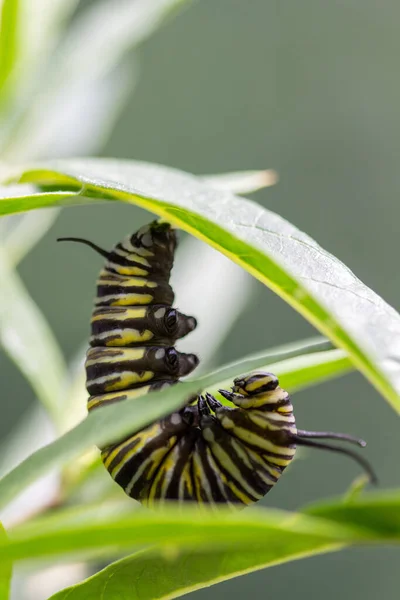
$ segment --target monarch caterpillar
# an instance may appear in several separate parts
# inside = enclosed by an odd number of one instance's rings
[[[246,506],[260,499],[272,488],[294,456],[298,445],[310,446],[346,454],[358,462],[368,474],[371,481],[377,480],[366,459],[348,449],[312,440],[314,439],[335,439],[366,446],[364,441],[345,434],[326,432],[310,432],[297,429],[289,394],[280,387],[276,375],[264,372],[255,372],[234,379],[232,391],[220,390],[221,395],[231,403],[231,407],[223,405],[209,393],[197,397],[183,408],[116,443],[101,449],[102,461],[112,477],[129,495],[150,508],[167,500],[190,501],[208,505],[225,504],[234,507]],[[169,282],[177,241],[176,234],[169,224],[155,221],[124,239],[109,252],[86,240],[78,238],[59,238],[87,244],[107,259],[97,281],[97,296],[91,322],[90,348],[87,353],[86,366],[89,411],[175,384],[195,369],[199,361],[196,355],[179,353],[174,347],[175,342],[193,330],[197,324],[195,318],[181,313],[172,307],[174,294]]]

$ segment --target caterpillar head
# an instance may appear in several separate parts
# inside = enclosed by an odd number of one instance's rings
[[[241,394],[248,397],[254,396],[275,390],[279,384],[279,380],[274,374],[266,372],[254,372],[247,375],[238,377],[234,379],[232,390],[235,393]]]
[[[274,374],[266,372],[259,371],[235,378],[232,387],[232,392],[227,392],[223,390],[218,390],[222,395],[239,407],[246,409],[253,408],[273,410],[282,404],[282,400],[288,399],[288,394],[279,387],[279,380]]]

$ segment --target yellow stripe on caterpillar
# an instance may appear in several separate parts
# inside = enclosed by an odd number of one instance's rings
[[[112,294],[110,295],[99,297],[94,304],[99,305],[107,303],[111,306],[127,306],[135,304],[143,305],[147,305],[151,303],[155,297],[149,294],[129,293],[122,296]]]

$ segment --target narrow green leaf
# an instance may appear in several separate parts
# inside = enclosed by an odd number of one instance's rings
[[[88,557],[93,552],[114,555],[127,549],[152,544],[167,547],[172,552],[187,548],[204,549],[211,546],[216,549],[231,548],[233,544],[239,544],[243,552],[257,545],[274,553],[283,548],[298,548],[296,542],[306,541],[310,544],[347,544],[381,539],[379,532],[364,534],[349,524],[345,527],[331,524],[325,520],[272,509],[255,509],[230,513],[227,509],[216,511],[192,508],[149,511],[145,509],[109,511],[108,516],[104,516],[104,510],[101,506],[97,512],[92,509],[84,514],[73,510],[32,521],[9,531],[9,542],[0,542],[0,559],[20,560],[85,552]]]
[[[7,99],[7,95],[4,89],[15,68],[19,54],[19,42],[21,34],[20,27],[20,0],[3,0],[1,5],[0,24],[0,81],[1,99],[3,102]]]
[[[217,549],[236,542],[248,547],[255,543],[260,547],[280,549],[295,540],[308,536],[309,541],[342,544],[349,544],[394,541],[400,543],[400,495],[398,491],[366,495],[364,499],[352,503],[335,502],[310,508],[304,513],[291,513],[274,509],[253,508],[246,511],[231,512],[224,507],[216,511],[192,507],[168,508],[156,511],[151,511],[141,508],[133,509],[126,503],[116,511],[115,505],[69,509],[22,524],[10,530],[9,541],[0,540],[0,560],[7,556],[10,560],[16,560],[81,551],[104,550],[108,553],[115,553],[129,547],[155,544],[178,549],[191,546],[197,549],[211,545]]]
[[[278,350],[238,363],[233,363],[197,380],[181,383],[178,387],[148,394],[141,398],[126,401],[122,404],[107,406],[98,411],[94,411],[81,423],[57,440],[34,453],[0,480],[0,508],[4,506],[26,487],[47,471],[56,465],[63,464],[77,457],[86,449],[95,444],[101,446],[121,438],[153,421],[181,407],[191,395],[214,386],[226,378],[232,378],[238,374],[238,368],[245,367],[246,371],[268,364],[269,359],[276,361],[281,356],[285,357],[296,353],[295,344],[289,349],[283,345],[279,356]],[[300,346],[312,349],[313,343],[297,344],[297,354]],[[313,345],[319,349],[328,342],[319,340]],[[278,363],[276,372],[279,377]],[[309,355],[312,362],[313,354]],[[348,368],[344,363],[344,369]],[[333,360],[337,360],[336,355]]]
[[[243,540],[238,540],[237,545],[232,543],[228,550],[215,547],[215,541],[211,542],[206,552],[183,549],[177,550],[174,557],[174,545],[170,556],[166,553],[157,553],[154,549],[134,554],[111,564],[106,568],[80,584],[61,591],[53,596],[50,600],[84,600],[89,597],[109,597],[128,598],[135,600],[169,599],[179,597],[186,593],[247,573],[286,562],[339,549],[345,545],[333,540],[329,543],[323,540],[311,540],[294,535],[289,539],[283,539],[280,547],[269,543],[269,533],[266,540],[260,530],[260,535],[254,546],[248,549],[244,547]],[[357,531],[351,543],[359,543],[358,535],[367,527],[366,536],[371,535],[375,540],[400,542],[400,494],[395,492],[377,495],[370,494],[365,498],[349,504],[344,502],[323,504],[307,510],[307,514],[323,518],[326,525],[332,520],[340,525]]]
[[[9,596],[10,588],[12,573],[12,563],[6,558],[0,561],[0,600],[8,600]],[[0,543],[8,543],[6,533],[0,522]]]
[[[273,373],[280,373],[280,383],[283,388],[291,391],[291,393],[319,384],[337,377],[342,376],[354,370],[354,367],[346,354],[340,350],[332,350],[308,355],[304,355],[285,360],[278,363],[268,364],[268,369]]]
[[[291,393],[316,385],[330,379],[341,376],[353,370],[353,367],[348,357],[340,350],[331,350],[322,352],[315,352],[308,354],[304,354],[297,356],[270,361],[267,355],[259,355],[246,358],[241,361],[232,364],[237,367],[236,373],[239,375],[255,369],[267,370],[275,374],[279,374],[280,385]],[[218,387],[212,385],[211,392],[215,391],[219,388],[225,389],[229,389],[231,385],[231,379],[227,378],[218,382]],[[245,368],[248,364],[256,365],[249,369]]]
[[[163,548],[165,559],[176,560],[176,564],[154,558],[155,549],[129,557],[110,566],[106,571],[91,579],[86,586],[77,586],[77,593],[101,589],[105,574],[115,574],[119,587],[104,588],[109,592],[118,590],[122,593],[136,589],[136,598],[173,598],[189,590],[279,563],[356,544],[387,543],[400,543],[400,491],[366,495],[363,500],[349,503],[333,502],[308,509],[307,513],[290,513],[274,509],[251,509],[232,513],[222,508],[217,511],[185,507],[178,509],[172,507],[155,512],[140,508],[132,510],[127,504],[117,509],[115,505],[69,509],[34,520],[10,530],[9,541],[0,540],[0,559],[19,560],[85,553],[87,557],[114,555],[133,547],[156,545],[158,550]],[[146,564],[147,573],[154,573],[157,563],[159,577],[140,577]],[[185,564],[184,575],[175,573]],[[85,596],[71,596],[77,599]]]
[[[369,534],[376,535],[377,532],[388,540],[398,541],[400,534],[400,490],[391,490],[386,492],[364,494],[360,496],[353,496],[343,501],[339,500],[320,503],[305,508],[304,514],[320,517],[334,523],[345,526],[350,523],[352,527],[357,528],[365,534]]]
[[[169,600],[199,589],[206,587],[252,572],[287,562],[339,549],[338,544],[327,544],[322,541],[296,538],[278,548],[276,547],[255,546],[244,551],[233,546],[230,550],[210,548],[205,552],[182,550],[175,556],[168,556],[168,552],[145,551],[134,554],[124,559],[114,562],[98,573],[79,584],[65,589],[52,596],[49,600],[86,600],[90,598],[118,598],[122,600]]]
[[[252,354],[227,364],[213,371],[209,376],[218,377],[218,384],[229,380],[233,377],[270,364],[305,355],[325,352],[333,349],[332,343],[324,337],[315,337],[309,338],[296,342],[287,343],[264,351]]]
[[[64,361],[58,345],[48,325],[40,311],[29,295],[16,272],[9,266],[5,254],[0,247],[0,343],[4,349],[30,383],[38,398],[56,423],[59,415],[60,386],[65,373]]]
[[[82,203],[82,200],[79,196],[79,190],[73,191],[64,191],[38,191],[26,194],[26,195],[22,193],[14,196],[13,198],[7,198],[4,194],[0,195],[0,216],[4,215],[21,213],[31,209],[33,203],[35,208],[44,208],[58,206],[76,205]]]
[[[353,481],[343,498],[344,501],[347,502],[352,501],[357,498],[363,493],[370,482],[367,474],[361,474],[353,480]]]
[[[88,159],[50,162],[45,169],[38,168],[22,172],[20,181],[62,186],[67,177],[70,184],[85,186],[85,195],[95,198],[132,202],[159,215],[221,251],[272,289],[337,345],[346,351],[355,365],[376,387],[399,413],[400,411],[400,363],[398,343],[400,336],[400,315],[366,286],[342,263],[323,249],[313,240],[280,217],[255,203],[209,187],[194,177],[165,167],[110,159]],[[36,204],[26,201],[23,209],[35,208]],[[21,200],[14,202],[14,210],[21,210]],[[6,210],[13,210],[11,198]]]
[[[87,556],[112,555],[133,547],[154,544],[159,548],[165,548],[166,556],[175,557],[179,564],[187,563],[186,578],[172,577],[172,564],[159,563],[158,587],[150,586],[145,577],[141,582],[144,598],[150,598],[149,594],[155,594],[154,598],[177,597],[172,592],[198,587],[254,570],[306,555],[315,554],[353,544],[400,542],[400,492],[396,491],[368,495],[361,501],[346,504],[334,502],[308,510],[307,514],[286,512],[273,509],[255,509],[230,513],[224,508],[216,512],[187,507],[176,510],[172,507],[164,511],[131,510],[129,506],[116,510],[115,505],[69,509],[34,520],[11,530],[9,542],[0,540],[0,559],[21,560],[85,552]],[[115,577],[130,586],[138,582],[133,573],[141,573],[141,558],[151,557],[151,552],[146,554],[138,554],[109,567],[108,573],[117,574],[120,567],[131,566],[132,579]],[[191,558],[194,548],[198,556],[207,548],[207,555],[200,559],[204,569],[196,569],[196,560]],[[151,572],[156,567],[149,561],[147,570]],[[218,570],[213,570],[213,557]],[[100,585],[104,577],[100,575]]]

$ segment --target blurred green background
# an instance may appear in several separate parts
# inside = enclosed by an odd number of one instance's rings
[[[269,0],[199,0],[169,22],[139,49],[140,80],[100,155],[157,162],[199,174],[272,167],[279,172],[280,184],[256,194],[254,199],[296,224],[349,266],[368,285],[396,308],[400,306],[399,261],[400,177],[400,79],[398,73],[400,4],[392,0],[377,3],[370,0],[280,2]],[[86,340],[99,258],[89,251],[55,243],[56,236],[85,236],[106,247],[149,220],[149,215],[139,209],[113,204],[65,209],[53,228],[22,262],[19,270],[31,294],[48,319],[69,359]],[[233,600],[252,595],[289,598],[334,600],[338,597],[397,600],[399,549],[368,549],[346,551],[285,565],[234,580],[192,594],[193,600],[216,600],[228,594]],[[395,414],[360,375],[354,374],[337,381],[295,395],[294,402],[300,428],[345,431],[362,436],[368,441],[367,455],[378,472],[382,487],[400,485],[398,423]],[[232,329],[218,356],[219,364],[268,347],[313,335],[313,328],[270,292],[258,283],[247,310]],[[359,471],[349,460],[317,452],[304,452],[262,504],[292,509],[321,498],[343,493]],[[12,363],[1,354],[0,375],[2,383],[0,436],[4,436],[34,399],[32,391]],[[219,298],[236,290],[214,289]]]

